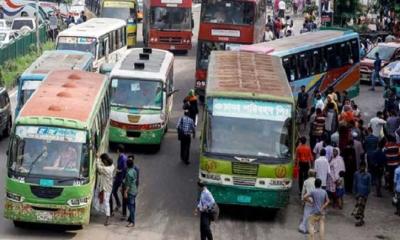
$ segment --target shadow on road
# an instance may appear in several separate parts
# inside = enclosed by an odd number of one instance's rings
[[[77,233],[70,231],[74,231],[82,229],[82,227],[74,226],[55,225],[49,224],[27,223],[19,223],[16,227],[18,230],[19,234],[25,234],[31,236],[36,234],[41,236],[43,235],[47,237],[54,237],[66,239],[71,239],[75,237]]]
[[[220,205],[220,217],[218,217],[222,220],[238,220],[242,221],[245,220],[251,222],[274,222],[280,210],[274,209],[263,208],[257,207],[239,206],[233,205]]]

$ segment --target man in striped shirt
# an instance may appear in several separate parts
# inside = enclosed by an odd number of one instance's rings
[[[400,163],[400,148],[399,144],[396,143],[396,139],[393,136],[389,135],[387,137],[387,142],[385,145],[385,154],[387,159],[386,166],[386,171],[388,175],[386,179],[387,186],[390,191],[393,191],[393,186],[394,172],[397,167]]]

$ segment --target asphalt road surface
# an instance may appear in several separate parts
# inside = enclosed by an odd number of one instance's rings
[[[12,222],[0,216],[0,239],[133,239],[155,240],[162,239],[199,239],[199,218],[193,214],[198,190],[196,185],[198,170],[199,144],[198,138],[192,142],[191,157],[191,163],[188,167],[179,161],[179,146],[175,129],[175,122],[181,114],[182,99],[188,91],[194,84],[196,46],[186,55],[176,56],[175,65],[175,80],[176,88],[180,90],[175,96],[175,103],[168,133],[164,140],[160,151],[155,154],[149,153],[142,148],[127,146],[129,151],[136,154],[136,162],[141,171],[140,187],[137,204],[136,228],[125,228],[126,222],[120,220],[120,213],[116,213],[108,227],[103,226],[104,215],[93,213],[90,225],[86,226],[81,230],[75,231],[68,231],[43,225],[35,225],[23,229],[15,228]],[[264,209],[229,206],[221,206],[221,219],[212,225],[215,239],[239,239],[251,240],[255,239],[266,240],[306,239],[306,236],[297,231],[298,224],[302,214],[302,209],[298,195],[298,190],[294,186],[289,206],[285,209],[278,211]],[[350,214],[354,203],[352,196],[346,196],[344,210],[328,210],[326,222],[326,239],[345,240],[400,239],[400,231],[399,227],[400,219],[393,214],[394,210],[391,204],[389,194],[385,192],[385,198],[381,199],[371,196],[367,204],[366,217],[366,225],[361,228],[354,227],[354,221]],[[381,88],[374,92],[368,92],[364,85],[361,95],[357,100],[361,109],[369,119],[383,104]],[[6,151],[9,139],[3,139],[0,143],[0,169],[2,173],[0,179],[0,197],[5,195],[4,186],[6,171]],[[200,6],[194,6],[194,14],[196,25],[194,31],[193,43],[196,44]],[[15,107],[15,94],[11,102]],[[3,196],[0,200],[0,206],[4,204]],[[3,215],[3,208],[0,207],[0,215]],[[114,160],[117,155],[113,154]]]

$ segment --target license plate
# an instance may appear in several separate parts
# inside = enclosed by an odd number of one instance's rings
[[[50,212],[45,211],[41,211],[39,212],[38,212],[36,216],[37,216],[37,219],[38,221],[42,221],[47,222],[52,220],[53,218],[53,214]]]
[[[250,203],[251,201],[251,196],[240,195],[238,196],[237,197],[237,201],[241,203]]]
[[[175,50],[175,46],[173,44],[171,47],[171,50]]]

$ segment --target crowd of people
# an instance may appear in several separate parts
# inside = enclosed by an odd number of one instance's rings
[[[393,202],[397,203],[395,214],[400,215],[400,127],[399,104],[394,103],[393,93],[389,95],[384,107],[383,111],[378,111],[368,124],[364,124],[363,114],[355,102],[349,98],[347,92],[335,92],[333,87],[329,87],[325,94],[315,90],[310,97],[303,85],[297,96],[297,114],[296,121],[301,134],[296,150],[296,160],[295,169],[298,173],[299,193],[304,203],[304,215],[299,227],[300,232],[309,233],[310,239],[314,239],[314,226],[318,223],[320,227],[319,234],[324,235],[324,220],[325,210],[329,204],[332,208],[343,209],[344,202],[342,197],[346,194],[355,196],[356,202],[352,215],[356,220],[355,226],[364,226],[364,210],[373,185],[376,197],[382,197],[382,187],[386,188],[389,194],[393,195]]]

